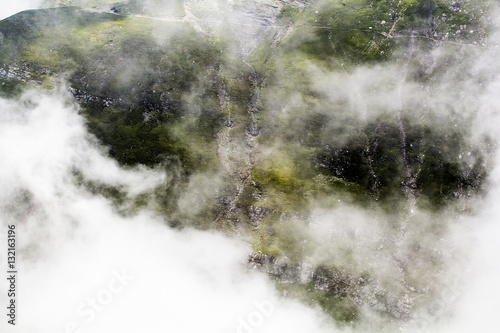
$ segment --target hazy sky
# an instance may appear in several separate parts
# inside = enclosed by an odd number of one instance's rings
[[[0,4],[0,20],[10,16],[18,12],[25,10],[31,9],[35,9],[41,4],[43,0],[18,0],[16,1],[2,1]]]

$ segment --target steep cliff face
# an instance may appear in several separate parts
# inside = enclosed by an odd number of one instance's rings
[[[167,170],[168,184],[134,201],[132,212],[145,207],[158,211],[172,227],[194,226],[203,229],[215,228],[238,234],[252,244],[255,252],[249,259],[250,266],[274,275],[282,291],[310,302],[318,302],[328,314],[346,323],[357,320],[363,305],[396,318],[409,319],[413,308],[432,291],[434,278],[442,269],[442,253],[433,253],[433,247],[441,242],[448,220],[438,221],[444,211],[452,217],[472,209],[469,198],[480,193],[487,168],[486,161],[491,144],[485,139],[469,141],[471,120],[477,105],[466,97],[469,82],[474,80],[473,59],[484,48],[489,27],[488,2],[402,1],[249,1],[182,1],[165,7],[159,2],[130,1],[85,8],[67,7],[23,12],[0,22],[0,92],[11,97],[34,85],[49,90],[64,83],[75,97],[91,131],[119,163],[130,166],[140,164]],[[106,188],[81,179],[82,184],[113,199],[118,208],[124,203],[120,189]],[[354,216],[342,207],[363,207],[363,216]],[[386,280],[380,270],[392,271],[394,279]],[[384,268],[370,265],[369,254],[375,262],[384,261]]]

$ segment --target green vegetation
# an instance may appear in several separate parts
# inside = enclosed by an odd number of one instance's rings
[[[187,170],[194,170],[202,165],[214,167],[214,142],[210,139],[218,126],[221,115],[214,106],[218,103],[216,88],[209,82],[215,78],[206,73],[206,68],[217,65],[217,51],[208,43],[200,38],[184,24],[158,23],[142,18],[130,18],[109,14],[97,14],[80,11],[74,7],[48,10],[24,12],[1,22],[0,31],[10,42],[20,46],[13,49],[9,57],[4,53],[4,63],[17,63],[19,67],[28,68],[40,81],[52,74],[68,74],[71,85],[77,89],[77,96],[82,102],[83,112],[87,115],[89,128],[104,144],[110,147],[110,154],[123,164],[128,165],[143,164],[153,166],[169,155],[178,155]],[[198,89],[201,84],[202,93],[197,94],[189,106],[183,100],[191,89]],[[168,32],[169,37],[158,42],[153,39],[155,29]],[[22,33],[16,30],[18,25],[25,26],[29,23],[30,29],[22,29]],[[14,84],[14,80],[5,90]]]
[[[23,89],[26,85],[25,83],[17,79],[0,79],[0,96],[10,98],[18,96],[22,93]]]
[[[346,325],[351,325],[357,322],[360,318],[360,311],[358,307],[349,296],[353,290],[360,287],[360,285],[352,286],[350,282],[342,278],[336,279],[337,283],[326,291],[320,290],[315,287],[318,282],[318,277],[321,279],[334,279],[333,274],[338,275],[342,275],[340,272],[323,267],[319,267],[314,273],[314,279],[307,284],[298,284],[282,283],[276,284],[276,288],[282,292],[286,292],[287,296],[297,299],[311,306],[319,305],[327,315],[335,319],[338,323]]]
[[[289,5],[284,5],[286,6],[283,6],[280,12],[277,16],[277,18],[281,24],[292,22],[299,18],[300,16],[301,11],[297,8],[295,8]]]
[[[342,60],[356,63],[370,61],[378,61],[387,58],[390,54],[393,42],[382,34],[388,32],[390,28],[388,23],[390,19],[385,1],[375,1],[355,0],[347,4],[339,1],[324,2],[311,8],[299,19],[295,19],[295,31],[285,44],[284,49],[285,53],[298,52],[304,52],[309,59],[317,59],[321,61],[328,61],[333,57],[341,58]],[[283,19],[297,16],[295,11],[284,6],[281,15]]]
[[[209,36],[198,33],[187,22],[162,20],[134,15],[184,16],[182,1],[175,2],[166,13],[147,13],[139,0],[116,4],[117,13],[98,13],[71,7],[23,12],[0,22],[0,73],[11,73],[0,76],[0,96],[15,97],[32,84],[48,88],[62,81],[66,82],[79,104],[89,130],[107,149],[110,156],[126,167],[141,165],[164,170],[169,180],[152,191],[130,198],[121,188],[89,182],[75,174],[78,183],[92,193],[106,197],[123,213],[133,213],[145,207],[152,208],[174,227],[189,225],[201,229],[217,228],[240,234],[252,243],[254,250],[276,258],[288,258],[292,266],[306,261],[316,245],[307,231],[307,223],[313,209],[333,209],[345,203],[384,213],[399,214],[412,193],[419,206],[435,213],[480,190],[486,174],[483,152],[467,143],[466,111],[456,110],[442,123],[431,115],[442,112],[432,99],[441,76],[459,81],[467,78],[467,62],[461,59],[478,53],[470,46],[482,43],[489,29],[480,12],[488,9],[486,1],[462,1],[460,6],[439,0],[342,0],[314,2],[303,10],[285,4],[277,17],[277,25],[246,60],[240,58],[237,48],[237,36],[224,26]],[[350,281],[333,262],[318,268],[311,283],[302,286],[294,275],[288,276],[293,283],[279,284],[277,288],[307,303],[320,305],[328,315],[346,324],[355,323],[362,314],[350,294],[363,286]],[[426,87],[430,103],[407,102],[401,109],[386,101],[356,103],[348,90],[338,88],[345,83],[349,89],[357,89],[376,100],[379,89]],[[408,74],[400,84],[394,77],[367,87],[362,86],[375,75],[397,76],[406,70]],[[65,5],[108,5],[107,1],[75,1]],[[318,277],[337,281],[335,286],[317,288]],[[396,98],[392,91],[379,99]],[[398,111],[407,117],[398,124]],[[355,77],[357,82],[334,82]],[[342,255],[349,257],[349,250],[341,249]],[[407,161],[412,175],[408,178]]]
[[[402,195],[401,189],[410,184],[404,184],[407,180],[403,166],[401,141],[399,128],[394,124],[377,122],[365,126],[360,134],[351,138],[346,145],[339,147],[329,145],[316,155],[316,162],[337,177],[360,185],[380,200],[391,200]],[[406,122],[407,145],[404,149],[408,152],[413,174],[416,179],[415,189],[417,193],[425,198],[425,202],[432,202],[435,208],[443,207],[445,201],[458,197],[479,188],[478,181],[484,177],[480,159],[470,166],[460,159],[466,146],[460,133],[449,134],[450,130],[445,134],[425,126],[412,125]]]

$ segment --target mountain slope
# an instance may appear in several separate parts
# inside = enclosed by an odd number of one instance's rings
[[[142,209],[152,209],[174,227],[193,226],[202,229],[217,229],[238,235],[252,244],[255,253],[250,256],[249,265],[275,277],[280,289],[307,302],[320,304],[328,315],[348,324],[361,318],[364,305],[393,319],[410,319],[414,308],[428,305],[447,254],[432,252],[440,244],[453,217],[474,209],[470,197],[480,196],[488,168],[487,160],[493,145],[485,138],[470,140],[477,102],[465,98],[471,82],[476,83],[474,60],[485,49],[491,24],[486,14],[490,5],[487,1],[446,2],[437,0],[415,1],[264,1],[207,2],[185,1],[156,12],[147,2],[133,1],[87,8],[65,7],[22,12],[0,22],[0,92],[13,98],[28,88],[54,89],[65,84],[81,108],[90,132],[108,149],[109,155],[125,166],[141,165],[165,169],[169,182],[129,203],[119,188],[111,188],[79,178],[81,185],[110,198],[127,215]],[[358,230],[374,234],[368,241],[359,239]],[[392,279],[380,271],[390,271]]]

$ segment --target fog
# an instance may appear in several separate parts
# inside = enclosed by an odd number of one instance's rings
[[[498,282],[500,278],[500,264],[498,260],[500,249],[498,238],[500,231],[499,218],[500,210],[498,204],[500,197],[500,156],[498,150],[491,154],[494,156],[489,180],[488,193],[483,202],[479,203],[479,209],[477,215],[465,219],[464,224],[468,225],[467,230],[473,237],[469,238],[458,235],[461,246],[469,251],[469,259],[462,270],[453,272],[464,282],[456,291],[457,301],[452,307],[453,311],[449,315],[438,327],[435,331],[440,332],[467,332],[472,331],[493,332],[498,331],[499,325],[496,316],[500,306],[498,300],[500,289]],[[497,32],[491,35],[490,43],[492,47],[484,51],[478,59],[474,66],[475,74],[488,78],[487,83],[481,87],[481,93],[476,96],[479,103],[478,111],[473,124],[473,138],[482,135],[488,135],[492,137],[496,147],[500,137],[497,129],[500,124],[499,112],[500,102],[498,95],[500,68],[494,59],[498,57],[498,44],[500,36]],[[469,239],[471,243],[464,243],[464,239]]]
[[[68,96],[51,95],[29,92],[18,101],[1,100],[0,151],[4,158],[1,163],[1,217],[4,236],[8,225],[15,224],[17,232],[19,273],[18,290],[18,320],[15,328],[4,321],[0,324],[3,332],[74,332],[75,326],[81,332],[137,331],[160,332],[167,330],[179,332],[248,332],[258,327],[260,332],[288,331],[299,332],[310,330],[321,332],[325,323],[320,311],[280,297],[274,290],[270,281],[260,273],[247,273],[245,264],[250,248],[240,241],[215,233],[190,230],[174,231],[146,211],[126,217],[117,212],[110,201],[98,195],[92,195],[78,180],[75,170],[85,178],[105,184],[125,187],[130,195],[144,193],[165,180],[160,171],[141,169],[124,170],[118,167],[85,131],[84,123]],[[6,283],[1,284],[1,303],[6,304]],[[6,249],[6,238],[0,242]],[[91,299],[97,300],[95,309]],[[6,254],[2,251],[2,263]]]
[[[1,321],[2,331],[53,332],[98,332],[112,331],[133,332],[140,330],[159,332],[168,329],[178,332],[270,332],[337,331],[319,311],[278,295],[269,279],[261,273],[248,273],[245,263],[250,247],[240,241],[216,233],[190,230],[176,231],[166,226],[160,218],[145,210],[124,217],[108,199],[91,193],[82,183],[80,178],[122,188],[132,197],[149,191],[166,181],[165,171],[142,168],[124,169],[117,165],[85,130],[84,121],[77,113],[78,108],[65,91],[51,94],[29,91],[17,101],[0,99],[0,153],[2,157],[0,183],[3,190],[0,198],[3,235],[8,225],[15,224],[17,229],[19,273],[18,320],[15,328]],[[475,216],[466,217],[446,235],[449,246],[469,254],[465,258],[449,257],[446,272],[441,275],[446,295],[437,295],[445,315],[437,320],[424,314],[403,325],[410,332],[466,332],[480,328],[481,332],[493,332],[496,326],[499,267],[496,255],[500,249],[497,240],[499,211],[495,204],[499,198],[498,185],[500,175],[499,162],[491,174],[491,190]],[[318,212],[315,221],[336,221],[335,230],[342,230],[333,253],[348,245],[355,253],[372,257],[352,261],[352,271],[367,269],[354,266],[369,262],[381,277],[395,275],[390,266],[383,268],[383,257],[372,252],[377,237],[386,237],[375,230],[389,230],[382,225],[376,226],[369,214],[358,208],[346,206],[331,212]],[[425,226],[431,218],[420,212],[416,237],[425,241]],[[491,113],[494,90],[487,90],[483,112]],[[0,301],[6,305],[6,286],[3,282]],[[194,182],[193,186],[208,187],[206,178]],[[354,237],[345,237],[351,228],[359,234]],[[489,116],[486,129],[498,118]],[[329,235],[324,230],[320,231],[321,238]],[[2,239],[1,244],[5,249],[7,240]],[[0,256],[5,263],[5,250]]]
[[[240,239],[219,232],[170,228],[157,210],[135,204],[137,198],[154,196],[155,190],[167,186],[175,171],[166,167],[148,168],[144,167],[124,168],[108,157],[107,151],[87,130],[76,103],[65,87],[52,92],[31,90],[14,100],[0,99],[0,263],[6,263],[6,233],[8,225],[16,224],[18,273],[18,315],[16,327],[6,324],[7,282],[0,283],[0,303],[4,311],[0,327],[1,332],[165,332],[317,332],[496,332],[500,328],[495,315],[500,311],[500,264],[498,260],[500,225],[500,156],[497,151],[500,100],[498,93],[500,85],[497,42],[500,38],[493,34],[487,46],[467,46],[459,66],[442,70],[427,87],[410,80],[400,81],[401,63],[359,67],[351,71],[331,73],[312,64],[307,65],[313,91],[322,96],[335,112],[341,107],[346,116],[369,122],[385,115],[395,116],[398,109],[412,109],[409,120],[426,124],[438,123],[444,131],[457,125],[463,128],[466,143],[479,147],[488,157],[488,176],[484,193],[468,200],[468,210],[452,206],[436,213],[408,205],[407,211],[391,213],[360,207],[343,197],[334,209],[314,208],[308,221],[297,223],[293,231],[310,243],[302,255],[313,265],[334,263],[356,277],[368,272],[375,281],[360,297],[369,298],[369,293],[380,291],[410,309],[410,315],[403,320],[387,319],[374,310],[381,309],[379,304],[361,307],[364,321],[346,329],[324,314],[320,308],[308,306],[279,293],[272,279],[262,272],[250,271],[247,262],[252,247]],[[247,56],[269,26],[252,27],[257,23],[245,14],[252,2],[228,1],[188,1],[186,9],[199,16],[205,11],[208,18],[200,32],[213,33],[230,26],[236,44],[251,40],[245,47],[235,46],[241,55]],[[211,198],[223,185],[223,172],[192,175],[184,192],[179,194],[177,203],[185,218],[197,214],[208,203],[201,203],[199,198]],[[265,105],[274,113],[292,119],[308,105],[307,96],[300,91],[288,96],[277,94]],[[425,70],[431,72],[455,49],[437,48]],[[26,1],[0,7],[3,17],[40,4]],[[117,189],[124,194],[124,204],[118,205],[110,197],[95,191],[96,187]],[[272,147],[259,146],[263,161],[276,154],[281,144],[277,138]],[[238,15],[219,14],[229,3]],[[405,299],[410,288],[422,296],[413,300]],[[483,147],[485,136],[494,144],[487,148]],[[468,145],[460,153],[467,154]],[[289,132],[296,125],[292,120]]]

